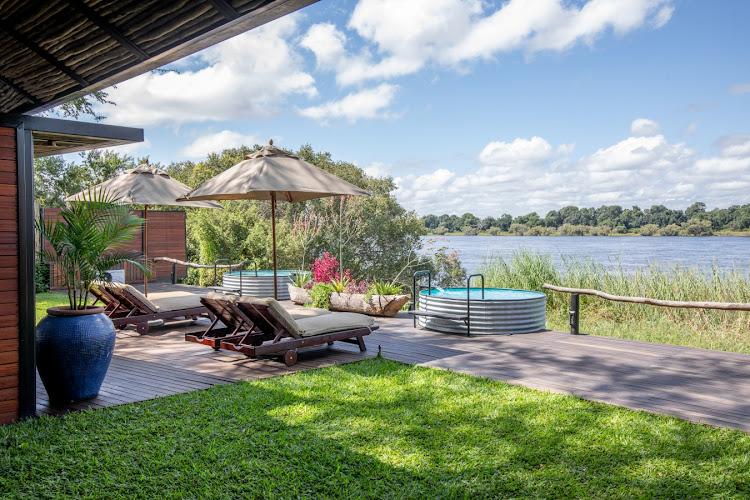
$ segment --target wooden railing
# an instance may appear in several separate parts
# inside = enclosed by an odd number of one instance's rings
[[[691,308],[724,310],[745,311],[750,311],[750,304],[746,303],[733,303],[711,302],[689,301],[674,301],[653,299],[644,297],[634,297],[613,295],[597,290],[572,288],[562,287],[545,283],[543,286],[544,289],[571,294],[570,320],[571,334],[579,334],[579,320],[580,314],[579,295],[587,295],[596,296],[607,300],[675,308]]]

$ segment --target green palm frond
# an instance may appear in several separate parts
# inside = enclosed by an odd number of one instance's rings
[[[106,271],[120,264],[129,263],[148,276],[153,275],[142,255],[126,249],[129,243],[141,230],[144,220],[132,214],[126,206],[116,204],[118,199],[103,190],[95,192],[88,192],[61,212],[59,221],[38,221],[36,225],[42,236],[49,241],[49,246],[44,252],[40,252],[41,256],[55,267],[68,291],[70,305],[72,309],[84,309],[92,282],[102,278]]]

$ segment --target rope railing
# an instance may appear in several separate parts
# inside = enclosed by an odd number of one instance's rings
[[[634,297],[613,295],[597,290],[562,287],[545,283],[543,286],[544,289],[571,294],[570,320],[571,334],[579,334],[579,320],[580,314],[579,307],[579,295],[588,295],[595,296],[612,301],[650,305],[663,307],[708,309],[740,311],[750,311],[750,303],[733,303],[713,302],[691,301],[677,301],[653,299],[645,297]]]
[[[214,269],[215,265],[205,265],[189,262],[182,261],[180,260],[167,257],[154,257],[149,260],[158,261],[162,261],[167,262],[178,265],[182,265],[195,268],[206,269]],[[223,264],[221,265],[216,265],[216,267],[223,268],[227,268],[236,267],[241,264]]]

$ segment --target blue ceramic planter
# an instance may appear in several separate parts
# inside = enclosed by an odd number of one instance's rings
[[[48,316],[44,317],[37,326],[36,335],[36,347],[37,369],[51,401],[66,402],[92,398],[98,394],[113,355],[116,335],[112,321],[103,312],[103,308],[91,308],[84,311],[73,311],[66,307],[55,307],[47,310]]]

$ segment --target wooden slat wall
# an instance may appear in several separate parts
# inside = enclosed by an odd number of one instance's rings
[[[181,260],[187,260],[186,247],[186,224],[185,213],[180,211],[148,211],[148,256],[153,257],[168,257]],[[171,275],[172,265],[163,261],[156,264],[154,279],[169,279]],[[126,266],[125,279],[127,283],[138,283],[143,281],[143,275],[131,266]],[[44,209],[43,214],[45,221],[56,221],[59,217],[60,209]],[[138,251],[142,251],[142,234],[138,233],[132,240],[129,248]],[[185,266],[177,266],[177,278],[186,277],[187,270]],[[53,270],[53,288],[57,288],[62,285],[55,278]],[[136,215],[143,216],[143,211],[133,210]],[[3,278],[0,274],[0,283]]]
[[[16,132],[14,128],[0,127],[0,425],[18,419],[19,399],[19,311],[18,257],[17,176]]]

